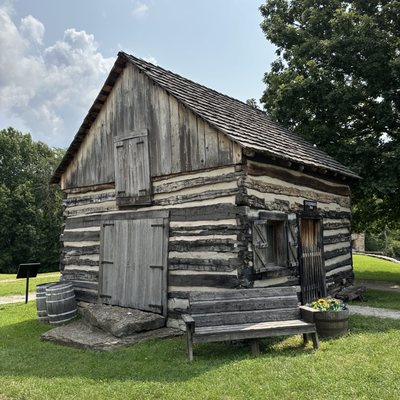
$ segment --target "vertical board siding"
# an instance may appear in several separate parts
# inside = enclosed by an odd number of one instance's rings
[[[219,132],[189,110],[132,65],[128,65],[121,74],[97,118],[94,122],[73,160],[62,177],[62,188],[66,189],[114,182],[114,162],[113,141],[116,136],[125,135],[134,130],[148,129],[151,170],[152,177],[199,170],[226,165],[233,165],[242,161],[240,146],[234,143],[223,134]]]

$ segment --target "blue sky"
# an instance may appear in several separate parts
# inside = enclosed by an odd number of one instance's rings
[[[67,146],[75,134],[107,75],[119,50],[128,52],[230,96],[243,100],[253,97],[259,100],[264,89],[262,78],[275,57],[274,46],[266,40],[259,26],[262,19],[258,9],[262,0],[204,0],[200,1],[182,0],[120,0],[116,1],[94,0],[71,0],[65,1],[43,0],[0,0],[0,92],[0,129],[11,125],[20,130],[31,132],[35,140],[41,140],[52,146]]]

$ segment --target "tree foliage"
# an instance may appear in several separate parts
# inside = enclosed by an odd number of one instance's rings
[[[372,223],[382,226],[400,223],[400,125],[400,2],[396,0],[361,0],[351,1],[329,0],[267,0],[260,10],[264,18],[261,26],[267,38],[277,46],[277,59],[273,62],[271,71],[265,74],[264,80],[267,86],[261,101],[271,116],[321,148],[364,178],[353,189],[354,216],[356,228],[362,229]]]
[[[0,130],[0,268],[0,272],[14,272],[19,264],[25,262],[39,261],[42,265],[41,270],[57,270],[59,257],[59,238],[62,221],[62,208],[61,193],[58,187],[49,184],[51,174],[63,155],[63,150],[49,148],[46,144],[39,142],[33,142],[29,134],[24,134],[12,128]]]

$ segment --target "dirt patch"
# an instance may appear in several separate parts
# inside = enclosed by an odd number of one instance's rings
[[[382,318],[399,319],[400,319],[400,311],[386,309],[373,307],[357,306],[348,306],[349,309],[351,314],[357,314],[365,316],[370,316]]]
[[[25,302],[25,294],[21,295],[14,295],[4,296],[0,297],[0,305],[3,304],[9,304],[16,303]],[[28,300],[30,301],[34,301],[36,298],[36,294],[34,293],[30,293],[29,296]]]

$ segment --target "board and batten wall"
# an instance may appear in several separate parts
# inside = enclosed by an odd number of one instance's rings
[[[106,101],[71,163],[61,178],[61,189],[66,189],[111,183],[115,182],[114,163],[114,138],[147,128],[149,140],[150,170],[152,177],[162,176],[240,163],[242,158],[241,147],[222,134],[196,115],[133,65],[128,63],[116,82]]]
[[[236,202],[239,191],[239,185],[243,180],[243,171],[241,166],[229,166],[213,169],[153,179],[153,205],[129,210],[141,213],[154,210],[169,210],[168,279],[168,325],[179,326],[180,313],[188,307],[187,297],[188,292],[202,290],[228,290],[243,285],[240,269],[247,246],[244,237],[245,226],[241,224],[246,207],[237,207]],[[64,279],[73,281],[78,300],[96,302],[98,297],[100,258],[100,235],[102,215],[118,213],[114,187],[105,189],[79,192],[79,188],[66,190],[66,197],[64,201],[66,221],[64,232],[61,237],[62,245],[61,268]]]
[[[323,249],[328,293],[333,294],[342,287],[344,281],[350,284],[353,280],[351,249],[351,217],[350,190],[348,185],[331,181],[322,177],[312,176],[303,172],[270,164],[247,160],[244,170],[243,179],[240,183],[239,204],[250,207],[249,216],[254,219],[260,211],[264,210],[284,213],[288,215],[288,223],[297,230],[296,218],[303,210],[303,200],[316,200],[318,205],[317,214],[322,217],[323,241]],[[298,269],[289,270],[284,269],[265,274],[263,278],[254,282],[254,287],[287,285],[299,285]],[[251,257],[247,262],[248,267],[252,266]],[[251,238],[251,232],[248,237],[249,242]]]

